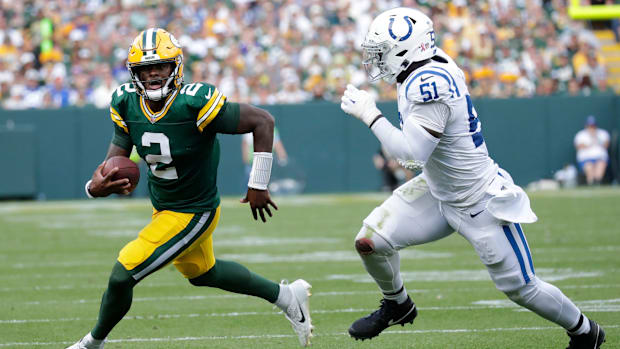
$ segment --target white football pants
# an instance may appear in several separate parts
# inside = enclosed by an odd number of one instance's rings
[[[489,273],[497,288],[518,304],[567,329],[573,328],[578,322],[581,314],[580,310],[556,287],[541,280],[536,277],[531,254],[524,234],[520,225],[500,220],[492,215],[485,209],[487,200],[493,196],[489,195],[478,203],[465,209],[457,208],[440,202],[432,196],[422,176],[418,176],[399,188],[363,221],[363,226],[356,238],[356,243],[360,240],[372,240],[373,253],[360,253],[366,270],[373,277],[384,294],[394,294],[404,286],[400,274],[400,261],[398,250],[410,246],[422,244],[443,238],[455,231],[464,237],[473,246]]]

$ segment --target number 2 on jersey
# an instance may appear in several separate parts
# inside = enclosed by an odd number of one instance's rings
[[[195,96],[197,92],[203,85],[202,83],[192,83],[182,86],[184,87],[180,90],[180,94],[185,94],[191,96]]]
[[[172,162],[169,140],[165,134],[161,133],[144,132],[142,136],[142,146],[147,147],[151,147],[152,144],[160,144],[160,155],[152,154],[147,154],[145,158],[146,162],[149,164],[152,174],[157,177],[165,179],[178,179],[176,168],[174,166],[166,167],[162,169],[158,169],[159,164],[167,165]]]

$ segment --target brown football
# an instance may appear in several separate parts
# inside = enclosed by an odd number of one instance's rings
[[[140,177],[140,173],[139,168],[137,164],[127,157],[121,156],[115,156],[108,159],[105,164],[102,172],[104,176],[111,170],[115,167],[118,167],[118,172],[116,172],[112,179],[115,180],[126,178],[128,178],[133,188],[135,188],[139,181]]]

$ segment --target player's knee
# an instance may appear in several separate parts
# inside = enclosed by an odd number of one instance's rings
[[[116,289],[116,290],[120,289],[133,288],[137,282],[125,268],[118,262],[113,269],[109,279],[108,286],[109,289]]]
[[[189,283],[193,285],[194,286],[203,286],[204,284],[203,275],[199,276],[194,278],[188,279]]]
[[[521,289],[517,289],[513,290],[507,291],[504,292],[507,297],[512,301],[518,304],[523,304],[523,300],[522,296]]]
[[[204,274],[209,270],[203,265],[199,263],[189,262],[181,262],[175,261],[174,265],[181,273],[185,277],[191,282],[191,280]]]
[[[198,276],[193,278],[189,278],[188,280],[192,285],[197,286],[207,286],[211,287],[217,284],[217,277],[218,277],[216,268],[214,267],[213,267],[206,272]]]
[[[395,252],[391,245],[371,228],[364,225],[356,237],[355,242],[355,248],[358,253],[362,256],[366,256],[374,254],[385,255],[390,255]]]
[[[371,239],[364,237],[363,238],[357,239],[356,238],[355,244],[355,248],[360,255],[369,255],[374,253],[374,243]]]
[[[527,284],[521,285],[512,289],[505,291],[504,292],[510,300],[520,305],[525,306],[538,294],[539,290],[538,284],[535,278],[531,280]]]
[[[486,265],[492,280],[493,280],[497,289],[510,297],[508,298],[518,297],[518,293],[520,289],[527,285],[519,268],[507,268],[505,259],[499,262],[491,265]]]

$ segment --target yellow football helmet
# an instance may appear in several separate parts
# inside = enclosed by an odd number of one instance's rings
[[[138,94],[150,100],[160,100],[165,98],[176,89],[180,88],[183,82],[183,54],[181,46],[174,36],[165,30],[160,28],[150,28],[141,32],[134,40],[129,49],[127,61],[126,65],[130,73]],[[140,78],[136,68],[154,64],[161,64],[164,63],[170,63],[174,64],[174,68],[170,76],[162,82],[162,86],[156,90],[147,90]]]

